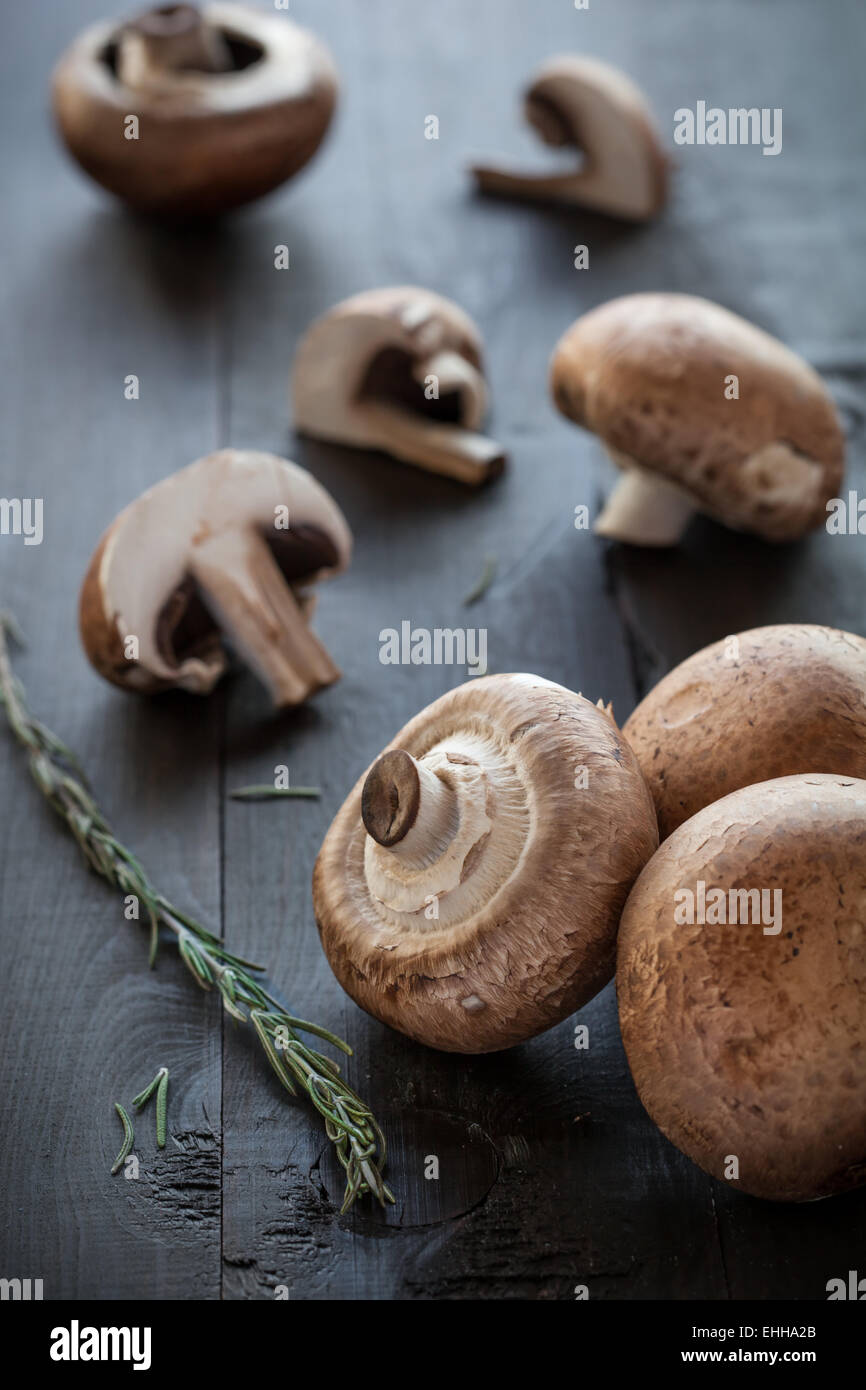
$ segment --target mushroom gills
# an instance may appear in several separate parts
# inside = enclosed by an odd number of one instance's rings
[[[190,557],[190,569],[206,605],[238,651],[266,685],[278,707],[292,706],[339,679],[340,672],[307,624],[303,600],[290,588],[269,544],[259,532],[251,529],[220,532],[195,544]]]

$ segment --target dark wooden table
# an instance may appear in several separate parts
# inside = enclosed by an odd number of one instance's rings
[[[595,510],[611,475],[596,441],[557,417],[546,394],[546,364],[553,343],[578,313],[618,293],[653,288],[701,292],[758,322],[804,353],[828,378],[849,434],[850,485],[864,494],[863,6],[855,0],[608,1],[577,12],[568,0],[295,0],[292,17],[319,29],[344,76],[341,110],[327,147],[299,182],[219,228],[167,232],[128,215],[87,183],[57,147],[46,108],[50,67],[76,31],[126,0],[35,0],[6,9],[0,88],[4,148],[0,407],[2,495],[45,498],[45,543],[0,537],[0,594],[30,639],[17,665],[39,714],[78,751],[107,810],[168,895],[217,927],[240,952],[270,963],[272,984],[300,1012],[342,1033],[356,1049],[348,1074],[387,1125],[397,1209],[338,1215],[339,1178],[316,1117],[285,1098],[248,1035],[192,984],[169,948],[149,974],[145,931],[123,919],[122,902],[82,868],[76,848],[42,803],[11,740],[0,730],[0,912],[3,930],[1,1276],[43,1278],[46,1298],[255,1299],[285,1284],[293,1298],[569,1298],[582,1282],[596,1299],[823,1298],[826,1280],[863,1266],[866,1192],[799,1208],[758,1203],[706,1178],[662,1138],[640,1107],[623,1057],[612,985],[583,1011],[592,1046],[575,1051],[572,1021],[507,1054],[465,1059],[426,1051],[363,1015],[340,991],[320,951],[308,888],[315,855],[331,817],[361,770],[414,711],[466,676],[457,668],[380,666],[378,631],[398,624],[486,626],[492,670],[532,670],[612,703],[622,720],[651,681],[698,646],[743,628],[780,621],[818,621],[862,631],[866,539],[821,535],[777,549],[701,522],[668,554],[609,548],[572,524],[577,504]],[[98,534],[131,497],[191,459],[227,444],[266,448],[302,461],[338,496],[357,537],[353,570],[323,593],[316,624],[345,676],[305,710],[275,719],[253,677],[240,673],[209,700],[128,698],[99,681],[82,656],[76,632],[76,592]],[[285,389],[294,346],[311,317],[351,291],[387,283],[419,283],[452,296],[477,318],[488,340],[494,432],[512,456],[508,474],[480,495],[385,459],[296,440]],[[602,217],[476,199],[463,169],[474,155],[505,153],[543,160],[519,122],[518,91],[539,59],[571,48],[621,64],[647,91],[677,162],[672,202],[658,224],[629,230]],[[722,106],[783,107],[784,150],[773,159],[754,148],[673,148],[673,110],[702,98]],[[112,1101],[130,1098],[163,1063],[171,1069],[168,1148],[158,1154],[147,1119],[140,1126],[138,1182],[108,1176],[120,1135]],[[226,800],[230,788],[271,778],[276,763],[323,789],[320,801],[244,805]],[[498,558],[497,581],[474,608],[462,606],[489,553]],[[590,271],[572,267],[577,242],[590,246]],[[291,270],[274,270],[275,245],[290,246]],[[439,1183],[422,1176],[428,1154],[440,1157]],[[128,373],[140,377],[140,400],[123,399]],[[439,116],[440,140],[424,140],[426,115]]]

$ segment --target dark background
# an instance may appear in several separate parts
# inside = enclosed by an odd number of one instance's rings
[[[31,645],[17,663],[37,712],[78,751],[112,820],[170,897],[224,932],[231,947],[270,964],[273,985],[297,1012],[339,1031],[356,1048],[347,1073],[386,1125],[397,1209],[337,1215],[340,1182],[316,1116],[285,1098],[250,1037],[193,985],[169,947],[149,974],[145,929],[123,921],[121,900],[83,870],[76,847],[43,804],[12,741],[0,732],[3,1134],[0,1180],[0,1276],[44,1278],[46,1297],[264,1299],[281,1283],[297,1298],[567,1298],[584,1282],[593,1298],[823,1298],[827,1280],[865,1265],[866,1192],[799,1208],[758,1203],[704,1176],[661,1137],[638,1103],[620,1045],[612,985],[582,1012],[592,1047],[575,1051],[572,1021],[504,1055],[464,1059],[426,1051],[365,1016],[341,993],[320,951],[308,891],[314,858],[330,819],[360,772],[412,713],[466,676],[460,669],[381,667],[377,635],[384,626],[487,626],[492,670],[530,669],[613,704],[622,721],[651,681],[694,649],[733,631],[776,621],[819,621],[863,631],[864,538],[820,535],[777,549],[699,521],[676,552],[611,549],[572,525],[576,504],[595,510],[612,474],[596,441],[556,416],[546,393],[546,362],[557,337],[580,312],[618,293],[654,288],[704,293],[779,335],[827,376],[849,435],[849,486],[864,488],[864,8],[857,0],[595,1],[582,13],[567,0],[292,0],[292,18],[316,28],[331,46],[343,78],[342,106],[326,148],[297,182],[217,229],[168,232],[128,215],[82,177],[56,145],[47,108],[51,64],[83,24],[128,7],[113,0],[5,0],[0,87],[3,145],[0,494],[45,497],[44,545],[0,537],[0,603],[15,611]],[[149,703],[110,689],[86,664],[76,634],[76,591],[101,530],[142,489],[198,456],[228,444],[273,450],[306,464],[337,496],[357,536],[353,570],[322,593],[316,624],[345,678],[304,710],[275,719],[253,677],[242,672],[208,701],[173,696]],[[285,385],[294,347],[310,318],[349,292],[403,281],[451,295],[478,320],[488,344],[493,433],[510,451],[509,472],[481,495],[380,457],[298,442],[291,430]],[[464,170],[474,156],[545,157],[521,125],[518,95],[538,61],[568,49],[618,63],[645,88],[676,164],[671,204],[651,228],[629,228],[583,213],[477,199]],[[673,147],[673,110],[696,103],[784,108],[783,149]],[[112,1101],[129,1099],[164,1063],[171,1071],[168,1148],[156,1153],[151,1111],[138,1124],[139,1182],[108,1176],[121,1137]],[[288,763],[293,782],[321,786],[321,801],[248,806],[226,801],[227,789],[271,778],[275,763]],[[498,560],[497,581],[478,605],[462,606],[490,554]],[[273,269],[275,244],[289,244],[292,270]],[[575,243],[590,245],[590,271],[573,269]],[[423,1158],[440,1156],[440,1182],[423,1180]],[[141,400],[124,400],[126,374],[140,376]],[[427,114],[440,117],[439,142],[423,139]]]

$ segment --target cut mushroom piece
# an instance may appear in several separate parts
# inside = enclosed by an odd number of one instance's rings
[[[783,778],[743,788],[704,808],[670,836],[637,879],[622,916],[618,942],[617,991],[623,1041],[640,1100],[665,1135],[707,1173],[755,1196],[780,1201],[805,1201],[845,1191],[866,1182],[866,931],[866,780],[812,774]]]
[[[828,500],[838,494],[843,475],[844,441],[832,401],[821,379],[803,360],[765,332],[710,301],[686,295],[647,293],[614,299],[578,319],[558,343],[551,365],[551,388],[555,404],[565,416],[597,434],[624,475],[595,525],[597,534],[643,547],[675,545],[696,511],[734,529],[751,532],[773,542],[792,541],[826,522]]]
[[[314,36],[280,16],[230,3],[213,3],[200,9],[188,3],[158,7],[124,23],[101,23],[83,32],[59,61],[53,80],[54,109],[63,139],[80,166],[101,185],[140,210],[173,216],[200,216],[218,213],[261,196],[293,176],[314,155],[328,128],[336,102],[337,78],[329,53]]]
[[[293,364],[292,385],[295,424],[299,431],[319,439],[362,448],[382,450],[402,461],[478,486],[503,470],[505,456],[500,446],[479,432],[488,404],[482,365],[482,342],[477,327],[459,307],[440,296],[419,288],[398,287],[365,292],[342,302],[312,324],[300,344]]]
[[[693,654],[662,679],[645,697],[622,728],[635,752],[653,796],[663,839],[701,808],[743,786],[798,773],[834,773],[866,778],[866,640],[858,635],[821,626],[790,624],[760,628],[729,636]]]
[[[269,689],[276,707],[297,705],[341,675],[309,626],[312,585],[347,568],[352,538],[340,510],[314,478],[296,465],[264,452],[224,450],[196,461],[143,494],[119,515],[100,541],[84,581],[80,602],[80,629],[85,651],[96,670],[121,688],[147,693],[174,687],[205,696],[227,669],[222,633]]]
[[[476,165],[472,171],[482,192],[513,197],[550,200],[579,205],[623,219],[641,221],[657,215],[667,195],[668,163],[645,97],[624,73],[599,61],[564,55],[550,59],[537,74],[525,97],[525,116],[546,145],[578,150],[583,158],[574,169],[546,174],[518,173],[494,166]]]
[[[612,976],[618,918],[630,886],[658,843],[655,816],[644,780],[609,711],[543,678],[517,674],[477,678],[443,696],[409,722],[353,788],[325,838],[313,876],[314,907],[324,950],[341,985],[364,1009],[391,1026],[432,1047],[466,1053],[493,1051],[516,1044],[554,1025],[588,1001]]]

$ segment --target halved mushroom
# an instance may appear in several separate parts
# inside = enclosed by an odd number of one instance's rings
[[[501,447],[478,432],[487,409],[487,393],[482,366],[482,341],[476,325],[456,304],[428,291],[410,286],[368,291],[341,302],[311,325],[298,347],[291,374],[295,424],[298,430],[315,438],[361,448],[381,450],[405,462],[476,485],[502,472],[505,457]]]
[[[314,155],[329,125],[336,101],[337,79],[329,53],[316,37],[281,17],[233,3],[213,3],[198,9],[189,3],[157,7],[125,23],[104,22],[84,31],[60,59],[53,80],[54,109],[64,142],[84,170],[101,185],[139,209],[167,215],[198,216],[221,212],[260,196],[292,177]]]
[[[575,148],[583,157],[574,170],[547,174],[517,173],[495,166],[477,165],[472,171],[482,192],[514,197],[552,200],[579,205],[628,220],[646,220],[657,214],[666,198],[669,165],[643,94],[624,73],[600,61],[565,55],[552,58],[537,73],[524,99],[525,117],[548,146]]]
[[[587,1001],[611,979],[619,914],[633,880],[658,844],[655,817],[645,782],[609,711],[541,677],[519,674],[477,678],[446,694],[413,718],[355,786],[329,829],[315,867],[312,896],[323,947],[339,982],[363,1009],[416,1040],[447,1051],[474,1053],[506,1048],[553,1026]]]
[[[294,464],[269,454],[251,451],[224,450],[200,459],[150,489],[122,512],[101,539],[85,577],[80,600],[80,632],[87,656],[103,677],[122,688],[147,693],[174,687],[206,696],[228,667],[223,632],[268,688],[277,707],[296,705],[339,678],[339,671],[308,625],[312,610],[311,585],[346,569],[351,553],[351,534],[337,505],[312,476]]]
[[[790,624],[760,628],[727,637],[693,654],[662,679],[645,697],[622,728],[635,752],[655,802],[662,840],[704,806],[743,786],[798,773],[834,773],[866,779],[866,641],[860,636],[822,626]]]
[[[832,401],[821,379],[802,359],[765,332],[715,304],[689,295],[650,293],[616,298],[578,319],[558,343],[551,365],[551,387],[555,404],[564,415],[597,434],[624,475],[595,525],[597,534],[642,546],[676,545],[694,513],[699,511],[730,527],[778,542],[795,540],[826,521],[826,502],[838,493],[843,473],[844,441]]]
[[[621,1027],[628,1060],[642,1104],[667,1137],[705,1171],[754,1196],[780,1201],[804,1201],[844,1191],[866,1182],[866,854],[866,780],[825,775],[786,777],[743,788],[704,808],[673,833],[645,868],[628,897],[618,936],[617,989]]]

